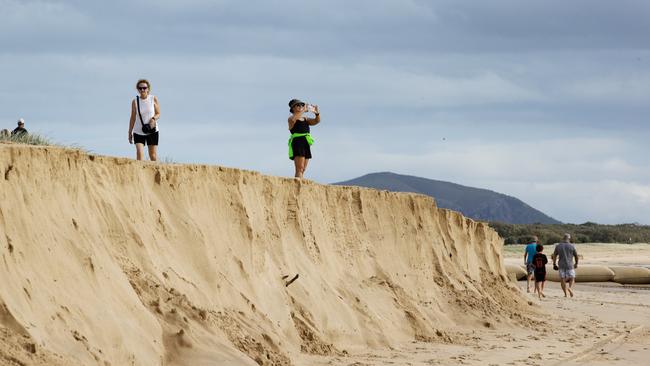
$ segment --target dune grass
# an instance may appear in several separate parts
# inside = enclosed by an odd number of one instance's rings
[[[36,145],[57,146],[61,146],[51,141],[49,138],[48,138],[39,134],[29,133],[24,133],[15,135],[7,134],[0,134],[0,141],[5,142],[9,142],[21,144]]]
[[[0,143],[8,142],[9,143],[22,144],[40,146],[50,146],[67,148],[71,149],[80,150],[88,153],[89,151],[79,146],[75,145],[64,145],[53,141],[47,137],[37,133],[26,133],[13,135],[9,134],[1,133],[0,136]]]
[[[77,150],[90,154],[93,152],[77,145],[65,145],[54,142],[47,137],[37,133],[19,134],[18,135],[4,134],[0,133],[0,143],[10,143],[31,145],[40,146],[50,146],[59,147]],[[158,163],[169,164],[179,164],[173,157],[166,156],[159,160]]]

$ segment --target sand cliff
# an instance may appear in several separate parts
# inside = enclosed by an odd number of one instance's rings
[[[217,166],[154,164],[119,158],[95,156],[72,150],[0,144],[0,243],[0,363],[48,365],[279,365],[300,364],[300,354],[344,355],[354,349],[390,347],[405,341],[455,342],[454,326],[488,326],[492,323],[518,321],[526,302],[507,279],[502,259],[502,243],[494,231],[455,212],[436,208],[435,202],[426,196],[318,184]],[[282,277],[300,275],[288,288]]]

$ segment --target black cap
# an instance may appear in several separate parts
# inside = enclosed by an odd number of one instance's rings
[[[304,105],[306,104],[302,101],[298,99],[292,99],[288,104],[290,108],[294,108],[293,107],[300,104]]]

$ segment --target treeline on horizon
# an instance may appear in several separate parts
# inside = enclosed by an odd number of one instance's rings
[[[499,236],[504,239],[504,244],[524,244],[529,242],[533,236],[537,236],[541,244],[548,245],[556,243],[561,241],[565,233],[571,234],[572,238],[572,242],[579,243],[650,243],[650,226],[633,223],[629,224],[607,225],[588,222],[581,224],[512,224],[497,222],[490,222],[489,225],[498,232]]]

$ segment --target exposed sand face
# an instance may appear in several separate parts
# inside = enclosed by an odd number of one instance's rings
[[[220,167],[159,165],[123,159],[91,156],[63,149],[0,145],[0,239],[0,361],[10,364],[57,365],[269,365],[312,364],[312,358],[334,362],[339,358],[353,360],[356,354],[403,348],[415,342],[429,348],[447,344],[464,349],[476,341],[473,329],[511,329],[536,323],[524,315],[537,312],[506,277],[502,261],[501,241],[492,229],[451,211],[436,208],[434,201],[424,196],[346,187],[326,186]],[[301,276],[287,288],[283,276]]]
[[[547,298],[541,301],[521,291],[525,284],[506,281],[501,242],[491,229],[451,211],[437,209],[433,200],[421,196],[342,187],[330,187],[219,167],[158,165],[121,159],[97,157],[59,149],[0,146],[0,232],[0,365],[427,365],[643,365],[650,357],[650,292],[642,286],[577,284],[575,299],[562,299],[558,283],[547,283]],[[647,246],[629,254],[627,245],[596,256],[600,248],[578,247],[586,264],[648,264]],[[518,264],[524,251],[506,247],[506,260]],[[284,282],[296,274],[301,276],[287,288]]]

